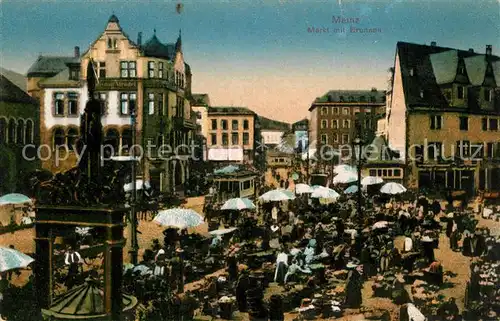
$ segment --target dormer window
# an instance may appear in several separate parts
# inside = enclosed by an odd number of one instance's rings
[[[74,69],[70,69],[70,73],[69,80],[77,80],[75,81],[79,80],[80,77],[79,76],[80,72],[79,69],[78,69],[72,68]]]
[[[458,86],[457,89],[457,99],[464,99],[465,93],[464,87],[462,86]]]
[[[353,96],[349,96],[349,102],[354,102],[355,101]]]
[[[493,89],[485,88],[483,89],[484,93],[484,100],[488,102],[491,102],[493,99]]]
[[[339,96],[339,98],[340,102],[344,102],[345,101],[344,96]]]
[[[459,69],[459,71],[458,71],[460,75],[464,75],[465,73],[465,67],[464,66],[460,66]]]

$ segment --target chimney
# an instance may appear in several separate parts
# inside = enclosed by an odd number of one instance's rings
[[[74,49],[74,56],[75,58],[79,58],[80,56],[80,50],[79,46],[75,46]]]
[[[373,87],[371,88],[371,92],[377,92],[377,88]]]
[[[430,45],[433,47],[437,46],[436,45],[436,42],[434,41],[432,41]]]
[[[137,41],[137,45],[140,46],[142,45],[142,32],[139,32],[138,34]]]
[[[469,50],[468,51],[472,53],[474,53],[474,49],[473,48],[469,48]]]
[[[486,55],[490,56],[491,54],[492,56],[492,45],[486,45]]]

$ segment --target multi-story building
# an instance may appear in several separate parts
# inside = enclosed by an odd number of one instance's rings
[[[226,162],[253,163],[255,158],[256,146],[257,141],[255,137],[256,135],[257,115],[252,111],[244,107],[208,107],[208,120],[209,126],[207,142],[208,154],[208,160]]]
[[[193,111],[196,115],[196,123],[199,127],[199,132],[206,138],[208,138],[209,131],[208,110],[210,103],[209,94],[192,94],[191,107]]]
[[[12,81],[7,78],[15,73],[0,71],[0,194],[15,192],[28,192],[26,186],[28,175],[39,167],[39,162],[36,156],[39,148],[39,106],[36,100],[29,96],[25,91],[14,84],[15,79]]]
[[[127,155],[132,144],[131,110],[135,109],[136,119],[136,144],[141,146],[144,153],[142,165],[142,175],[161,191],[171,191],[182,186],[189,176],[189,147],[196,124],[191,118],[191,111],[189,102],[191,82],[191,72],[184,60],[180,33],[176,42],[165,44],[159,41],[155,33],[146,43],[142,44],[142,33],[139,33],[137,42],[132,41],[122,29],[116,16],[112,15],[108,21],[105,29],[82,56],[76,48],[74,57],[40,57],[28,71],[28,92],[41,101],[40,116],[41,120],[40,127],[42,143],[49,145],[53,151],[59,150],[59,145],[68,145],[68,160],[58,165],[53,157],[44,162],[44,166],[54,171],[61,171],[75,165],[76,157],[70,145],[78,137],[79,115],[83,112],[87,99],[86,73],[88,62],[93,61],[98,80],[96,98],[102,101],[102,122],[106,143],[115,155]]]
[[[342,146],[351,146],[355,137],[360,135],[364,142],[370,142],[374,139],[376,130],[377,122],[383,113],[385,106],[386,96],[384,91],[378,91],[374,88],[370,90],[336,90],[330,91],[323,96],[315,100],[309,109],[311,113],[310,131],[311,149],[317,150],[319,161],[324,158],[331,160],[335,151],[339,152],[346,157],[349,152]],[[360,125],[357,130],[356,124]]]
[[[270,119],[265,117],[259,116],[261,127],[262,143],[268,148],[274,148],[278,146],[282,141],[283,135],[290,130],[290,124],[283,122]]]
[[[499,189],[500,173],[498,144],[499,140],[500,100],[499,90],[500,78],[500,57],[492,55],[492,47],[487,44],[485,53],[476,53],[473,49],[461,50],[437,46],[435,42],[425,45],[399,42],[396,47],[391,103],[387,111],[387,133],[389,145],[399,150],[406,164],[405,181],[409,187],[421,189],[427,187],[464,190],[472,194],[476,189],[485,190]]]

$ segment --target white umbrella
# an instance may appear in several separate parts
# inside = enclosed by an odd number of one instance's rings
[[[149,182],[147,181],[140,180],[136,180],[136,190],[140,190],[144,188],[148,189],[151,187]],[[133,187],[133,183],[128,183],[124,185],[124,191],[127,192],[132,191]]]
[[[343,164],[335,166],[333,171],[335,174],[352,173],[357,173],[357,168],[349,165]]]
[[[75,230],[76,233],[83,236],[88,235],[91,229],[91,227],[76,227]]]
[[[18,193],[10,193],[12,194],[7,194],[0,197],[0,205],[4,205],[13,204],[13,205],[18,204],[28,203],[32,201],[31,200],[28,196]]]
[[[34,261],[32,258],[14,249],[4,247],[0,247],[0,272],[4,272],[10,270],[20,268],[24,268]]]
[[[371,176],[367,176],[361,180],[361,184],[364,186],[370,185],[374,185],[383,183],[383,179],[379,177]]]
[[[195,227],[203,224],[203,217],[193,210],[190,209],[174,208],[172,209],[164,210],[160,211],[154,219],[154,221],[163,226],[167,226],[180,228],[180,229],[184,228]]]
[[[246,198],[232,198],[225,202],[223,206],[222,205],[221,210],[238,210],[251,209],[255,209],[255,206],[250,199]]]
[[[381,193],[390,194],[395,195],[393,194],[398,194],[406,192],[407,190],[404,186],[398,183],[392,182],[384,184],[380,190]]]
[[[34,223],[32,218],[28,217],[22,217],[21,220],[21,224],[25,225],[29,225]]]
[[[350,172],[344,172],[334,177],[333,182],[335,184],[347,184],[355,182],[358,180],[358,177],[356,173]]]
[[[210,231],[209,234],[214,236],[227,234],[232,232],[238,229],[236,227],[232,227],[232,228],[223,229],[213,230],[215,231]]]
[[[340,195],[334,190],[329,188],[323,187],[324,188],[319,188],[315,189],[311,195],[311,198],[316,198],[331,199],[335,199],[339,197]]]
[[[378,229],[387,228],[389,224],[389,222],[385,221],[378,221],[380,222],[376,222],[372,227],[372,229]]]
[[[295,193],[298,194],[303,194],[312,193],[313,191],[313,190],[309,185],[305,184],[297,184],[295,187]]]
[[[278,189],[267,192],[258,198],[266,202],[279,201],[291,200],[295,199],[293,192],[287,190],[282,189]]]

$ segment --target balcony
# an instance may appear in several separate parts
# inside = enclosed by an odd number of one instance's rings
[[[174,116],[173,118],[172,116],[172,121],[174,130],[192,130],[196,129],[197,125],[193,120],[184,118],[185,117]]]

